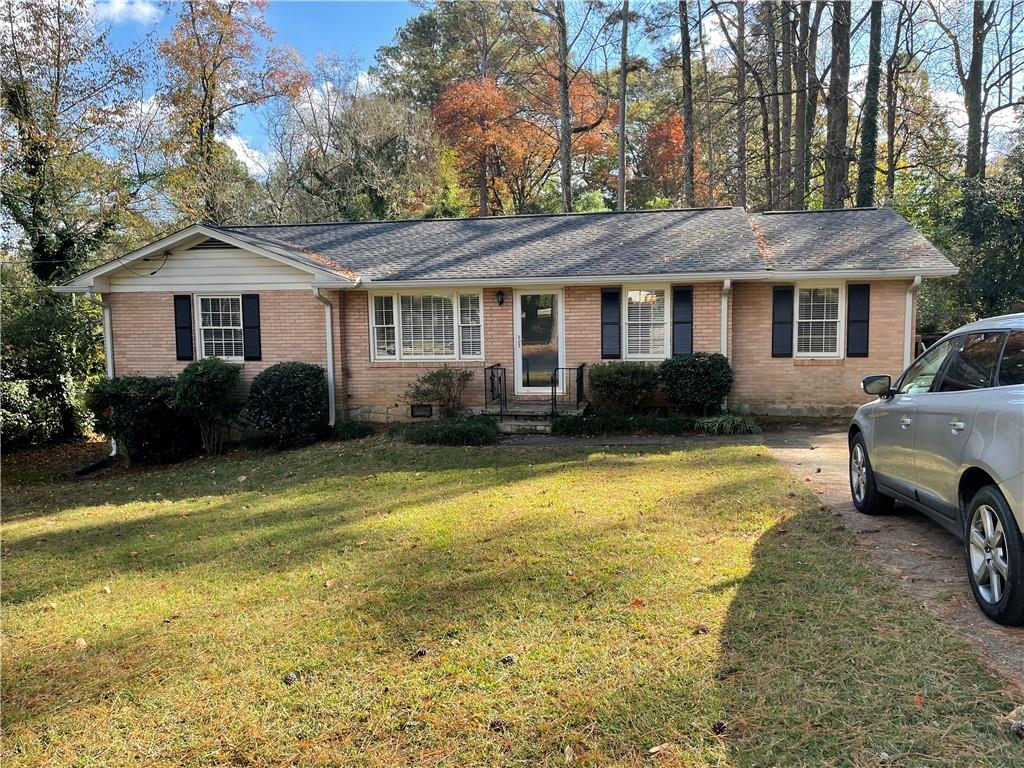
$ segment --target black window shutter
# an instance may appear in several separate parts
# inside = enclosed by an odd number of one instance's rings
[[[869,328],[870,284],[852,284],[847,286],[847,357],[867,357],[869,353]]]
[[[674,287],[672,298],[672,354],[677,355],[693,353],[693,288],[688,287]]]
[[[261,340],[259,294],[246,294],[241,296],[244,361],[261,361]]]
[[[194,345],[192,299],[191,295],[174,295],[174,301],[175,342],[176,346],[176,359],[180,361],[190,361],[194,359]]]
[[[617,288],[601,288],[601,359],[621,359],[621,290]]]
[[[772,357],[777,358],[793,356],[793,320],[794,290],[793,286],[773,286],[772,316]]]

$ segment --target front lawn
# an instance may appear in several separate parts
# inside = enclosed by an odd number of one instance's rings
[[[3,765],[452,765],[888,765],[1021,765],[1024,749],[996,719],[1013,707],[971,651],[858,554],[853,537],[757,445],[609,451],[415,447],[378,438],[284,453],[249,453],[162,469],[121,471],[98,480],[7,483],[3,496]]]

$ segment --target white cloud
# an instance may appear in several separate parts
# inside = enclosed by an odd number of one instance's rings
[[[379,88],[379,83],[378,78],[371,74],[367,71],[363,70],[356,73],[355,80],[355,84],[357,91],[364,94],[375,93]]]
[[[223,143],[231,149],[246,168],[251,175],[258,177],[267,176],[270,164],[268,156],[263,152],[249,145],[245,139],[237,134],[233,134],[222,139]]]
[[[95,5],[95,19],[115,23],[129,21],[140,23],[154,23],[161,15],[161,11],[156,4],[148,0],[98,0]]]

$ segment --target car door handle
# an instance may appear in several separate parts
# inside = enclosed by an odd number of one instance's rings
[[[905,428],[909,427],[912,423],[912,419],[908,417],[902,417],[900,420],[900,424],[901,428]]]
[[[956,434],[965,429],[966,425],[963,421],[954,420],[948,423],[951,428],[951,433]]]

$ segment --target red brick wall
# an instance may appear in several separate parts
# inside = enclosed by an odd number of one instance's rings
[[[859,387],[865,374],[886,373],[895,376],[902,370],[905,298],[909,281],[875,281],[870,288],[869,357],[863,358],[821,359],[771,358],[772,283],[734,283],[732,293],[734,315],[732,330],[734,382],[731,402],[750,407],[756,412],[804,412],[846,410],[871,399]]]

